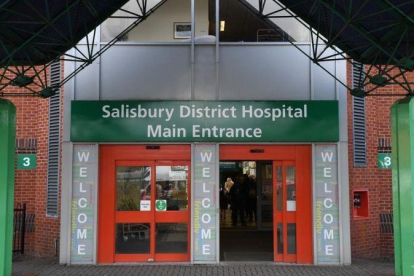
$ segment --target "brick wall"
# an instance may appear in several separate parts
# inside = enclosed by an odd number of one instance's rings
[[[16,128],[16,139],[27,138],[37,138],[37,150],[32,150],[25,153],[36,153],[37,159],[37,165],[36,170],[16,170],[15,179],[15,203],[27,203],[27,214],[35,214],[35,232],[26,234],[25,252],[31,254],[35,254],[46,257],[55,255],[55,239],[59,239],[60,231],[60,218],[47,218],[46,213],[47,181],[48,147],[49,107],[49,100],[36,97],[4,97],[11,100],[16,107],[17,117]],[[7,92],[27,92],[26,90],[16,87],[7,87]],[[60,96],[63,97],[63,91]]]
[[[392,105],[396,100],[401,98],[401,96],[384,97],[366,97],[366,110],[367,164],[366,168],[362,168],[354,167],[353,156],[353,134],[352,111],[352,98],[348,93],[348,127],[349,149],[349,160],[351,212],[351,240],[352,256],[355,258],[392,258],[394,254],[393,249],[393,235],[388,233],[380,233],[380,214],[388,213],[392,213],[392,185],[391,170],[378,169],[377,165],[378,143],[378,138],[391,137],[391,126],[390,109]],[[368,189],[369,193],[369,218],[365,220],[356,220],[352,218],[353,196],[352,189]],[[390,93],[395,94],[406,93],[402,88],[395,86],[378,89],[378,93]],[[351,68],[348,64],[348,84],[351,84]]]
[[[348,93],[348,123],[350,188],[351,196],[351,240],[352,256],[357,258],[393,257],[393,235],[380,233],[380,213],[392,213],[392,192],[391,171],[377,169],[377,150],[379,137],[390,137],[390,107],[399,97],[366,97],[367,168],[356,168],[353,164],[353,143],[352,102],[351,97]],[[17,107],[17,133],[16,138],[37,138],[37,169],[32,171],[16,170],[15,203],[27,203],[28,213],[36,213],[35,232],[27,235],[26,250],[44,256],[53,256],[55,252],[55,240],[59,238],[60,226],[60,218],[47,218],[46,213],[46,202],[48,127],[48,109],[49,100],[29,97],[15,97],[9,98]],[[352,220],[352,193],[353,189],[367,189],[369,193],[370,210],[368,220]],[[380,89],[380,92],[389,93],[405,93],[402,89],[394,86]],[[351,84],[351,70],[348,64],[348,83]],[[23,90],[12,86],[8,91],[19,92]]]

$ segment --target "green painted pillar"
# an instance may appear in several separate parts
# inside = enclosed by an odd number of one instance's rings
[[[15,158],[15,142],[16,120],[16,110],[14,105],[8,100],[0,99],[0,276],[10,276],[12,273],[12,254],[13,232],[14,195],[14,180]]]
[[[391,107],[392,131],[392,167],[393,189],[394,238],[395,252],[395,264],[396,276],[407,276],[414,275],[414,220],[413,216],[414,192],[414,119],[414,98],[411,97],[399,100]]]

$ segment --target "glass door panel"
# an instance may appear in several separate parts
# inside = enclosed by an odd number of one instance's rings
[[[155,213],[156,232],[155,235],[155,261],[190,261],[190,233],[189,229],[191,229],[190,221],[190,163],[185,161],[156,161],[155,166],[155,177],[156,181],[155,188],[156,192],[155,203],[156,204]],[[166,206],[163,210],[157,207],[157,203],[161,206]]]
[[[296,235],[296,169],[294,161],[274,161],[274,169],[276,176],[274,180],[274,192],[276,195],[274,205],[274,224],[276,230],[274,234],[275,241],[275,261],[282,262],[296,262],[296,254],[297,250]]]
[[[257,169],[257,212],[258,214],[257,229],[265,231],[273,229],[273,207],[272,209],[273,201],[273,178],[272,161],[258,161],[256,165]]]
[[[149,261],[154,259],[154,242],[155,238],[154,227],[154,219],[152,207],[153,182],[153,162],[135,161],[116,161],[116,167],[115,172],[116,176],[115,189],[115,238],[115,261]]]
[[[283,211],[283,176],[282,172],[283,168],[281,165],[277,165],[276,168],[276,191],[277,197],[276,201],[277,205],[277,211]]]
[[[188,253],[188,224],[168,223],[157,223],[156,249],[156,253]]]
[[[189,211],[188,190],[188,166],[156,166],[156,200],[166,200],[166,211]]]
[[[287,226],[287,253],[290,254],[296,254],[296,223],[288,223]]]
[[[284,252],[284,248],[283,227],[283,223],[277,223],[277,227],[276,240],[277,241],[275,244],[277,254],[283,254]]]
[[[115,254],[150,254],[150,230],[151,228],[149,223],[118,223],[116,226]]]
[[[156,161],[149,164],[138,161],[117,161],[116,166],[116,193],[115,216],[116,220],[115,229],[115,261],[190,261],[190,209],[189,205],[190,199],[189,162]]]
[[[151,200],[151,166],[117,166],[116,170],[117,188],[116,195],[116,199],[117,211],[140,211],[141,207],[141,200]]]
[[[161,145],[155,149],[142,145],[100,145],[99,185],[98,242],[98,263],[132,262],[173,261],[190,261],[190,199],[191,192],[190,183],[190,167],[191,149],[190,145]],[[166,204],[158,204],[160,211],[155,210],[157,200],[164,202]]]
[[[286,169],[286,177],[287,197],[287,203],[286,207],[287,211],[296,211],[296,186],[295,167],[293,166],[287,166]]]

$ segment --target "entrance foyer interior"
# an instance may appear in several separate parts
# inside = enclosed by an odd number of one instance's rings
[[[273,218],[272,161],[228,161],[226,162],[220,162],[220,261],[273,261]],[[288,235],[290,236],[292,241],[296,239],[295,233],[291,231]],[[283,238],[279,242],[280,247],[283,242]],[[277,237],[281,238],[280,232]],[[288,244],[294,246],[292,242]]]
[[[226,219],[222,218],[220,225],[220,261],[268,261],[298,263],[313,263],[312,214],[312,192],[311,179],[312,175],[311,150],[310,145],[220,145],[220,176],[221,196],[227,190],[233,210],[221,211],[226,213]],[[231,214],[235,208],[235,213],[232,221]],[[229,177],[232,181],[227,181]]]

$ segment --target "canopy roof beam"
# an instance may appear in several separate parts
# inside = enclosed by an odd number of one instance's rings
[[[19,15],[17,20],[20,24],[16,24],[12,21],[2,20],[1,12],[10,10],[4,5],[0,6],[0,23],[1,32],[8,35],[17,46],[5,44],[4,40],[0,38],[0,58],[2,49],[6,55],[0,62],[0,96],[39,96],[42,90],[49,89],[56,91],[77,74],[93,62],[106,51],[165,3],[168,0],[160,0],[153,8],[148,9],[147,0],[136,0],[137,9],[142,13],[126,12],[127,10],[109,4],[118,1],[102,0],[65,0],[68,7],[51,19],[47,10],[39,22],[40,29],[33,31],[21,27],[35,20],[30,16],[23,17],[30,21],[24,21]],[[107,43],[98,46],[97,32],[95,27],[102,23],[103,19],[99,17],[99,13],[94,4],[101,3],[107,1],[106,5],[112,7],[114,12],[120,8],[126,15],[113,15],[108,18],[134,19],[132,23]],[[49,68],[55,61],[75,62],[80,63],[72,73],[61,80],[59,84],[48,88],[48,78]],[[16,86],[26,89],[24,93],[10,93],[5,89],[10,86]],[[79,18],[85,17],[85,12],[95,18],[93,24]],[[78,47],[79,39],[85,37],[85,51]],[[33,6],[33,2],[24,1],[37,15],[39,11]],[[74,50],[75,54],[61,51],[62,47]],[[26,40],[16,33],[29,35],[30,39]],[[53,32],[56,36],[52,37],[47,35],[46,29]],[[45,1],[47,9],[51,9],[51,1]],[[60,29],[59,24],[67,24],[67,29]],[[75,34],[75,30],[82,32],[82,36]],[[44,60],[49,60],[47,63],[38,63]],[[120,0],[119,3],[124,3],[128,0]],[[13,11],[12,14],[16,15],[21,13]],[[2,22],[7,22],[7,29]],[[1,7],[6,7],[2,11]],[[42,69],[38,70],[40,65]]]
[[[388,1],[372,0],[355,1],[351,0],[268,0],[268,2],[260,0],[238,0],[254,14],[278,33],[282,32],[272,20],[276,18],[294,18],[310,31],[312,49],[311,54],[301,49],[293,39],[287,40],[313,62],[347,88],[353,95],[362,97],[384,95],[396,96],[396,93],[384,94],[375,93],[377,88],[392,85],[399,85],[407,93],[400,96],[414,95],[414,88],[413,83],[408,81],[406,74],[414,70],[414,22],[412,18],[414,14],[414,1],[407,1],[397,6]],[[352,87],[340,80],[323,66],[323,63],[339,61],[344,60],[351,64],[360,63],[369,64],[362,67],[368,71],[363,76],[362,80],[357,87]],[[378,16],[379,18],[373,26],[372,20]],[[377,8],[368,13],[366,9],[372,9],[373,5]],[[411,12],[404,12],[407,6]],[[269,3],[274,4],[271,9]],[[365,26],[371,24],[369,29]],[[256,5],[252,5],[255,1]]]

